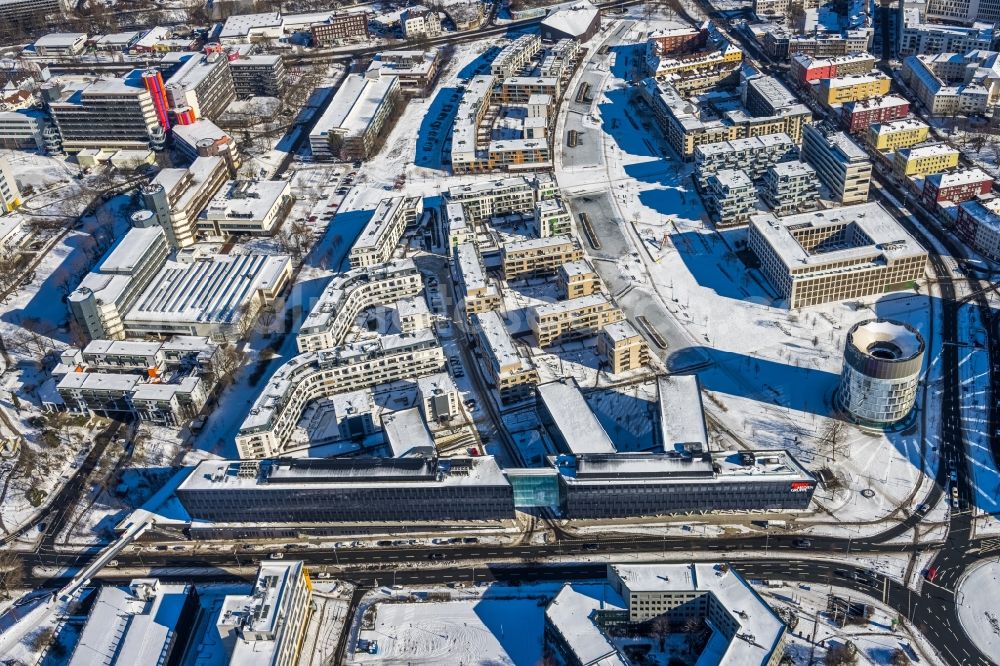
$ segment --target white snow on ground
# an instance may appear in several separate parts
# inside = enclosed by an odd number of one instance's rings
[[[977,647],[986,655],[1000,655],[1000,607],[996,601],[1000,596],[1000,562],[992,559],[982,563],[972,570],[968,570],[958,585],[956,595],[959,619],[965,632]]]
[[[383,601],[374,605],[377,612],[373,628],[360,631],[360,638],[378,641],[378,653],[374,655],[356,653],[351,658],[352,663],[375,664],[446,664],[454,666],[475,664],[508,665],[536,664],[542,659],[542,630],[544,622],[544,604],[557,593],[559,586],[550,584],[515,587],[500,585],[462,590],[438,589],[435,595],[451,595],[452,601],[405,602],[401,603]],[[394,591],[411,599],[408,591]],[[426,593],[417,592],[415,598],[426,597]]]

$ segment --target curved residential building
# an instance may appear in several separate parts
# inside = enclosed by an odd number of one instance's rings
[[[887,426],[904,419],[911,411],[915,402],[919,374],[922,368],[925,343],[920,333],[907,324],[888,320],[872,319],[856,323],[848,333],[839,398],[841,405],[861,424],[875,426]]]
[[[354,343],[337,348],[308,352],[292,358],[274,374],[254,404],[236,436],[237,447],[241,459],[258,459],[274,457],[286,451],[297,424],[307,404],[318,398],[351,390],[357,390],[404,379],[410,379],[441,371],[445,360],[443,351],[430,330],[413,334],[390,335]]]
[[[303,323],[297,337],[297,345],[300,352],[316,351],[335,347],[341,344],[354,321],[362,311],[373,306],[397,301],[419,295],[423,287],[421,275],[412,259],[401,259],[373,267],[353,269],[331,280]]]

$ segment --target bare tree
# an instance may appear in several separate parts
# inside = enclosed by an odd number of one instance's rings
[[[819,441],[822,450],[832,462],[836,462],[838,455],[842,456],[848,452],[849,446],[846,438],[847,432],[845,422],[835,418],[828,421],[824,426],[821,432]]]
[[[24,584],[24,570],[20,558],[16,552],[10,549],[0,550],[0,589],[2,589],[5,597],[11,598],[12,592],[20,589]]]

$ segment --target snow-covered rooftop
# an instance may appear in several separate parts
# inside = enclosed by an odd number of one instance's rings
[[[332,132],[337,133],[356,134],[364,132],[393,91],[399,88],[398,78],[392,75],[380,76],[375,79],[368,78],[361,74],[349,74],[335,93],[326,110],[314,126],[310,136],[324,136]]]
[[[551,421],[550,427],[558,431],[561,438],[570,449],[564,452],[576,455],[594,453],[614,453],[616,450],[612,441],[586,402],[575,381],[571,378],[537,385],[537,393],[545,420]]]
[[[584,34],[598,15],[600,10],[590,2],[585,0],[567,8],[561,9],[551,14],[542,21],[543,29],[548,28],[559,31],[564,34],[578,37]]]

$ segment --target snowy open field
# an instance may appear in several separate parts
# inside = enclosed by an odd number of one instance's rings
[[[1000,655],[1000,606],[996,603],[1000,595],[1000,563],[994,560],[983,562],[978,566],[968,571],[963,579],[959,582],[956,593],[956,602],[958,606],[958,615],[963,628],[973,642],[985,655]]]

